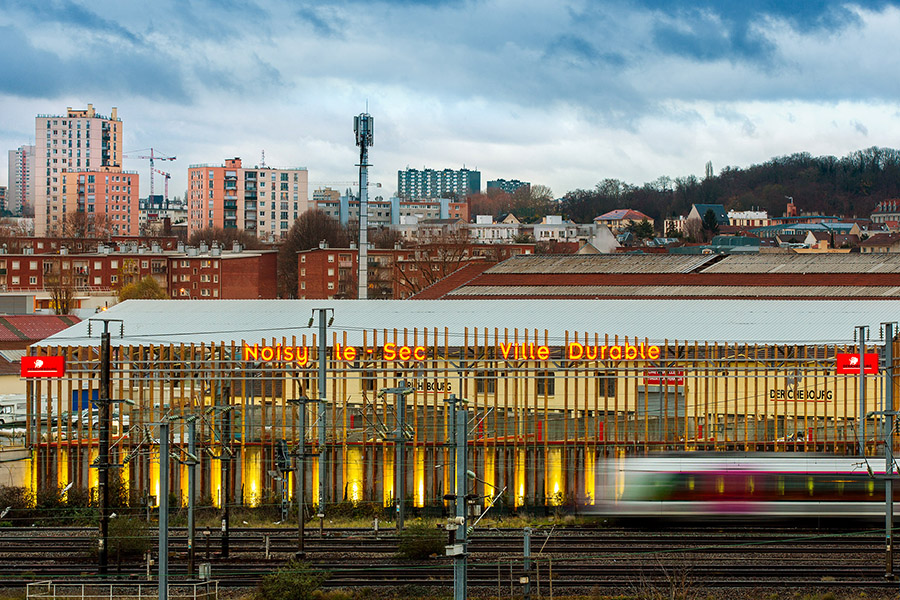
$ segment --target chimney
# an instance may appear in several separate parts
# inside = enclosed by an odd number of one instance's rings
[[[236,241],[233,242],[232,251],[234,253],[241,253],[243,248],[240,242]]]
[[[206,242],[200,242],[199,247],[199,253],[206,253],[210,250]]]

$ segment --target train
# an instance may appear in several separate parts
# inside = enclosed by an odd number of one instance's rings
[[[807,518],[883,520],[885,516],[885,461],[883,457],[845,457],[818,454],[770,453],[677,453],[613,459],[602,464],[597,475],[595,512],[600,515],[625,519],[762,520],[766,521]],[[894,485],[894,511],[897,516],[900,501],[899,485]]]

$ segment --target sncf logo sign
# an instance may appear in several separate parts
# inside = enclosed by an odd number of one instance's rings
[[[836,356],[836,370],[837,374],[846,374],[851,375],[860,373],[860,355],[855,353],[838,353]],[[878,374],[878,353],[864,353],[864,374]]]
[[[65,373],[65,357],[61,356],[45,356],[41,357],[29,356],[23,356],[21,360],[21,367],[20,376],[23,378],[56,378],[63,377]]]

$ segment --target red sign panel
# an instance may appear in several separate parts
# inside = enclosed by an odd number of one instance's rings
[[[859,363],[860,355],[855,353],[838,353],[836,356],[836,370],[837,374],[860,374],[860,365]],[[864,356],[864,374],[878,374],[878,353],[866,353]]]
[[[40,357],[32,356],[23,356],[21,360],[21,377],[26,378],[56,378],[64,376],[65,372],[65,357],[61,356],[44,356]]]
[[[670,370],[666,371],[654,370],[649,370],[645,372],[644,381],[645,385],[683,386],[685,383],[685,373],[681,370]]]

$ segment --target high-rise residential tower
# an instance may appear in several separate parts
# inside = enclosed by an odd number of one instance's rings
[[[65,115],[37,115],[36,121],[34,190],[35,232],[39,237],[61,232],[67,215],[83,209],[89,213],[106,213],[106,204],[99,206],[87,191],[83,202],[79,200],[78,192],[67,188],[64,174],[76,172],[92,173],[96,176],[101,173],[122,173],[123,126],[114,106],[109,117],[97,114],[92,104],[88,104],[87,109],[75,110],[69,107]],[[129,174],[129,184],[137,188],[137,174]],[[119,228],[122,234],[138,233]],[[131,198],[116,200],[130,203]],[[132,210],[137,213],[136,203]]]
[[[285,237],[293,222],[308,209],[308,170],[304,167],[287,168],[255,167],[243,167],[240,157],[226,160],[224,165],[191,165],[188,171],[188,234],[207,228],[240,229],[251,233],[262,239],[279,239]]]
[[[443,169],[444,170],[426,169],[421,170],[408,168],[404,171],[398,171],[398,196],[405,200],[447,198],[463,200],[469,195],[480,192],[481,175],[480,171],[463,168],[459,170]]]
[[[489,192],[492,189],[498,189],[510,194],[523,187],[530,188],[530,183],[518,180],[513,180],[497,179],[487,181],[486,188]]]
[[[35,145],[23,145],[17,149],[8,151],[8,178],[7,209],[15,215],[22,215],[23,212],[28,213],[33,209],[34,199]]]

